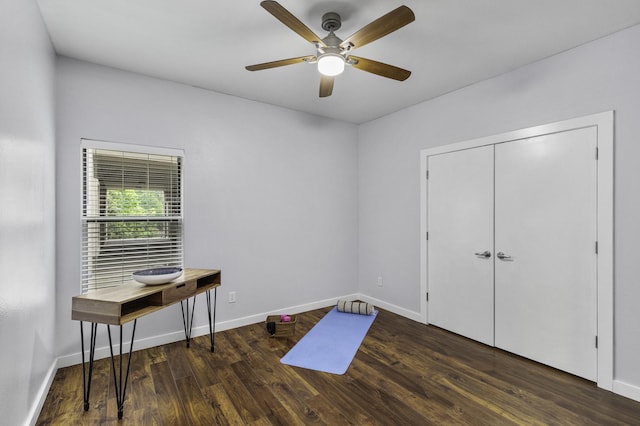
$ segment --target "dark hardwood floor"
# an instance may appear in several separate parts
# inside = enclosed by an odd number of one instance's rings
[[[454,425],[461,424],[484,425],[522,424],[527,425],[640,425],[640,403],[597,388],[595,384],[430,326],[417,323],[386,311],[381,310],[346,374],[339,376],[282,365],[279,360],[330,308],[299,314],[294,338],[270,338],[262,323],[217,333],[215,354],[209,351],[208,336],[196,337],[188,350],[183,342],[133,352],[130,381],[124,408],[124,419],[118,421],[109,359],[95,361],[90,410],[83,412],[81,366],[60,369],[57,373],[37,423],[43,425],[295,425],[303,424],[332,425]]]

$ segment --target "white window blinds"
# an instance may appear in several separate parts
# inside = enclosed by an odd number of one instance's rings
[[[104,149],[105,143],[83,141],[82,156],[82,291],[127,283],[131,278],[131,273],[137,270],[160,266],[183,267],[182,156],[140,152],[146,148],[140,146],[131,151]],[[124,145],[113,144],[119,148]]]

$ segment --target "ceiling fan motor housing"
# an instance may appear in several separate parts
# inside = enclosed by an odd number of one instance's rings
[[[341,18],[339,14],[334,12],[328,12],[323,15],[322,20],[322,28],[326,31],[332,32],[338,30],[341,26]]]

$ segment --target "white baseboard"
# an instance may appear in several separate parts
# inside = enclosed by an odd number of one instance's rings
[[[613,380],[613,392],[617,394],[640,402],[640,387],[623,382],[618,380]]]
[[[52,363],[49,369],[46,374],[45,378],[37,392],[36,396],[34,400],[28,415],[26,424],[31,425],[31,426],[35,425],[39,416],[58,368],[56,358]]]
[[[418,322],[422,322],[421,316],[420,312],[411,311],[401,307],[385,302],[381,300],[361,294],[357,296],[359,299],[372,304],[377,307],[379,307],[406,318]]]

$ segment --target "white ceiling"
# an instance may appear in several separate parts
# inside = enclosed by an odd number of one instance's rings
[[[354,51],[356,55],[401,67],[413,71],[408,80],[399,82],[349,67],[336,79],[332,97],[318,98],[319,76],[315,65],[304,63],[254,72],[246,71],[245,65],[315,54],[315,48],[262,8],[257,0],[37,0],[57,54],[258,101],[356,123],[362,123],[533,62],[640,23],[640,0],[409,0],[403,1],[373,0],[314,1],[278,0],[282,5],[322,38],[327,34],[320,26],[323,13],[333,11],[342,15],[342,28],[335,33],[343,39],[372,21],[403,4],[411,8],[417,18],[414,22],[385,37]]]

